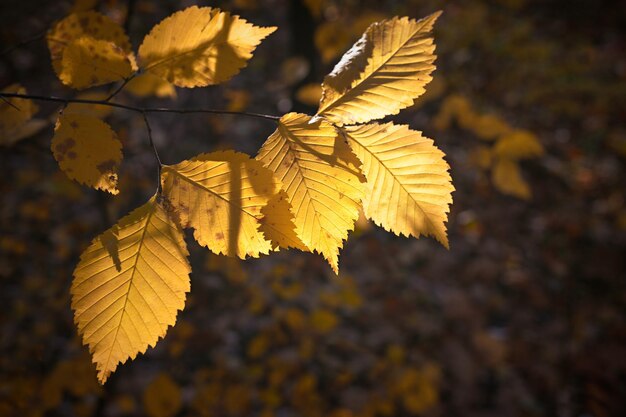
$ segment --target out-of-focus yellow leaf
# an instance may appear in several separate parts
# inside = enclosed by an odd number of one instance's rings
[[[444,159],[444,153],[435,146],[432,140],[422,136],[420,132],[411,130],[407,126],[388,123],[346,127],[344,131],[349,144],[363,164],[363,171],[367,180],[367,191],[363,200],[364,212],[369,218],[389,231],[402,235],[418,237],[423,234],[433,236],[447,248],[448,242],[445,224],[454,189],[448,172],[449,166]]]
[[[131,54],[131,45],[129,40],[123,29],[116,23],[106,16],[94,11],[85,11],[71,14],[55,24],[47,34],[47,41],[51,56],[53,68],[57,74],[61,74],[63,69],[62,62],[64,51],[71,43],[82,37],[90,37],[99,40],[112,42],[127,54]]]
[[[138,97],[143,97],[152,96],[176,98],[177,94],[174,85],[163,79],[151,73],[144,73],[134,78],[126,85],[125,90]]]
[[[247,63],[256,47],[263,39],[276,30],[276,27],[257,27],[238,17],[214,8],[193,6],[181,11],[177,12],[157,24],[145,38],[139,49],[140,66],[146,71],[159,76],[180,87],[196,87],[216,84],[227,80],[238,73]]]
[[[409,106],[425,91],[425,86],[432,78],[430,74],[436,68],[433,64],[435,59],[432,29],[440,11],[418,21],[406,18],[395,18],[371,25],[358,42],[347,52],[322,84],[323,94],[318,114],[338,125],[346,124],[361,123],[396,113]]]
[[[225,151],[199,155],[192,159],[170,166],[165,166],[163,170],[163,192],[176,209],[184,226],[194,228],[194,236],[198,243],[209,248],[213,253],[234,256],[244,259],[248,256],[257,257],[261,254],[267,254],[272,248],[272,241],[266,237],[266,233],[279,233],[270,222],[263,222],[265,227],[262,232],[260,228],[263,218],[262,208],[279,192],[280,187],[270,170],[264,168],[262,164],[244,154],[231,151]]]
[[[326,333],[334,329],[337,325],[339,320],[337,316],[332,311],[325,309],[318,309],[313,311],[310,318],[312,327],[317,331],[321,333]]]
[[[146,414],[150,417],[173,417],[179,412],[182,406],[182,397],[180,387],[172,379],[169,375],[162,373],[155,378],[145,390],[143,394],[143,403]]]
[[[31,120],[38,109],[37,105],[31,100],[12,98],[5,98],[0,101],[0,145],[7,146],[12,145],[21,139],[30,136],[43,127],[40,122],[36,122]],[[12,84],[1,91],[5,93],[11,93],[26,94],[26,89],[18,84]],[[28,121],[35,122],[34,125],[27,126]]]
[[[117,171],[122,159],[122,145],[115,133],[108,124],[95,117],[82,114],[62,114],[57,121],[51,145],[52,152],[60,167],[68,177],[88,186],[115,194],[119,192],[117,188],[118,176]]]
[[[228,99],[227,111],[244,111],[247,107],[250,101],[250,93],[245,90],[228,90],[224,92],[224,96]]]
[[[333,22],[326,22],[319,25],[316,29],[314,35],[314,43],[321,56],[323,62],[329,62],[341,54],[349,44],[350,40],[350,34],[346,27],[339,21],[335,21]]]
[[[529,186],[522,176],[520,168],[517,162],[509,159],[499,159],[495,164],[492,173],[492,180],[495,187],[503,193],[527,200],[531,198],[531,191]]]
[[[64,84],[77,89],[84,89],[90,87],[102,85],[121,80],[130,76],[132,72],[131,64],[126,53],[112,42],[88,37],[82,37],[70,43],[64,50],[61,63],[62,68],[59,77]]]
[[[277,130],[269,137],[260,150],[257,159],[276,174],[277,178],[282,182],[295,216],[296,233],[307,247],[320,253],[327,259],[334,271],[338,273],[338,258],[339,250],[358,217],[358,208],[364,195],[363,178],[359,168],[360,164],[345,142],[339,138],[334,127],[323,120],[313,122],[309,116],[303,114],[289,113],[281,118]]]
[[[321,98],[322,92],[321,86],[317,83],[309,83],[299,88],[296,93],[296,99],[302,103],[306,104],[310,106],[314,106],[318,104]]]
[[[543,155],[544,151],[543,147],[536,135],[528,131],[520,130],[515,130],[510,133],[500,138],[494,146],[493,151],[495,156],[502,158],[517,160],[538,157]]]
[[[96,117],[102,119],[110,115],[113,111],[113,107],[105,105],[81,103],[69,103],[62,112],[65,114],[79,114]],[[78,94],[75,98],[83,100],[104,101],[108,95],[102,92],[89,91]]]
[[[83,254],[75,270],[71,291],[75,321],[85,344],[89,345],[93,360],[97,366],[99,382],[104,383],[118,365],[155,345],[160,337],[164,336],[168,327],[175,323],[177,312],[184,307],[185,297],[190,288],[189,274],[191,270],[187,258],[188,254],[181,228],[155,197],[120,220],[117,224],[95,239]]]
[[[512,130],[509,124],[496,115],[490,114],[486,114],[482,115],[475,115],[472,119],[472,123],[464,123],[464,127],[472,130],[480,139],[487,140],[494,140],[499,137],[508,133]]]

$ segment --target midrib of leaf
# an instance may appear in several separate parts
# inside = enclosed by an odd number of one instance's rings
[[[205,42],[198,46],[189,50],[184,51],[172,56],[161,59],[146,67],[143,71],[148,71],[154,68],[162,65],[168,63],[168,62],[194,53],[200,49],[200,55],[204,55],[202,53],[203,48],[205,50],[211,48],[227,43],[228,42],[215,42],[215,37],[214,39],[205,41]]]
[[[367,146],[365,146],[360,142],[352,136],[348,134],[348,136],[375,159],[379,162],[379,163],[391,176],[399,186],[415,204],[419,209],[422,213],[425,219],[430,226],[432,230],[436,230],[435,226],[430,219],[427,212],[422,208],[418,201],[417,201],[412,197],[410,192],[406,188],[397,178],[382,160],[375,154],[369,150]],[[345,131],[343,135],[346,135]]]
[[[146,219],[143,232],[140,239],[139,246],[136,252],[134,265],[132,267],[133,271],[129,280],[128,290],[126,293],[123,307],[118,326],[116,326],[116,330],[112,345],[107,358],[105,370],[109,370],[111,356],[115,343],[117,343],[117,339],[122,323],[124,316],[126,313],[126,307],[131,289],[132,289],[134,276],[137,269],[137,265],[140,253],[143,245],[150,220],[155,211],[155,203],[151,204],[151,209],[149,214]]]
[[[294,153],[294,157],[294,161],[298,168],[298,172],[302,178],[305,183],[308,183],[307,179],[303,171],[307,168],[303,168],[300,164],[299,158],[295,157],[297,154],[292,147],[292,141],[285,139],[285,141],[290,151]],[[283,123],[279,123],[279,129],[283,130],[287,137],[291,138],[296,137]],[[316,199],[311,196],[309,189],[310,188],[307,184],[305,187],[305,193],[312,205],[317,206]],[[316,207],[314,214],[315,218],[320,226],[321,227],[323,223],[321,220],[321,217]],[[326,253],[331,254],[331,247],[326,243]],[[294,145],[295,144],[296,140],[293,140]],[[294,221],[295,217],[296,213],[294,213]],[[310,242],[312,239],[309,239]],[[306,215],[305,218],[306,221]]]
[[[243,212],[256,220],[259,220],[255,215],[247,211],[240,205],[238,206],[233,202],[223,197],[219,194],[199,183],[189,178],[175,170],[167,166],[167,171],[171,171],[180,177],[184,180],[192,185],[200,188],[224,201],[230,205]]]
[[[330,102],[325,108],[320,110],[319,113],[320,115],[333,107],[335,107],[343,101],[347,101],[350,95],[354,93],[364,82],[368,80],[372,77],[395,56],[413,37],[423,26],[423,25],[418,28],[396,49],[379,65],[367,75],[363,79],[359,79],[355,80],[356,84],[352,85],[339,97],[334,101]],[[364,71],[366,70],[372,57],[370,57]]]

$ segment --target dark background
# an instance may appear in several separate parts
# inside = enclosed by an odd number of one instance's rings
[[[245,70],[222,86],[177,91],[177,99],[135,98],[123,92],[116,100],[154,106],[230,108],[280,115],[290,111],[316,112],[297,98],[302,86],[319,82],[371,21],[400,14],[418,18],[442,8],[444,12],[435,29],[438,68],[425,99],[393,119],[421,130],[446,152],[456,190],[449,223],[450,251],[430,239],[402,239],[361,221],[340,255],[341,276],[336,278],[320,256],[291,251],[242,262],[212,255],[188,238],[192,267],[192,290],[177,323],[155,349],[120,367],[103,388],[98,386],[89,356],[77,336],[70,308],[69,287],[74,266],[91,239],[154,194],[156,169],[141,118],[120,110],[107,117],[125,145],[118,197],[74,184],[59,171],[49,149],[52,125],[0,153],[0,416],[308,416],[626,416],[626,180],[626,7],[624,2],[511,0],[409,1],[233,1],[197,2],[231,11],[258,25],[276,25],[280,29],[263,42]],[[42,33],[71,10],[71,1],[1,1],[0,88],[19,81],[33,94],[73,96],[55,77]],[[490,114],[539,137],[546,155],[521,162],[522,174],[532,189],[532,198],[525,200],[501,193],[473,157],[479,148],[492,145],[455,121],[444,126],[433,123],[447,99],[461,94],[477,114]],[[230,148],[254,154],[275,127],[270,121],[222,116],[164,114],[152,117],[155,139],[165,163],[174,163],[202,152]],[[97,8],[124,25],[128,3],[133,11],[127,24],[134,48],[155,23],[194,2],[186,1],[100,1]],[[39,118],[55,117],[56,105],[40,102]]]

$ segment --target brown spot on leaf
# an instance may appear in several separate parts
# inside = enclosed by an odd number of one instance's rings
[[[114,171],[114,170],[117,166],[116,162],[112,160],[107,160],[97,165],[96,167],[102,174]]]
[[[223,240],[224,238],[224,234],[221,232],[219,232],[215,234],[215,238],[218,240]]]

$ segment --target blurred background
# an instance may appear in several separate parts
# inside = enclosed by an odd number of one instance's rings
[[[74,97],[77,93],[60,85],[52,69],[43,34],[52,24],[74,10],[94,8],[125,26],[136,49],[152,26],[175,11],[193,4],[221,7],[259,25],[280,27],[260,45],[246,69],[224,85],[191,90],[147,87],[121,93],[115,100],[149,106],[206,107],[281,115],[290,111],[315,113],[320,81],[371,22],[398,15],[419,18],[440,9],[444,11],[436,26],[437,69],[424,97],[392,120],[422,131],[446,152],[456,190],[449,223],[450,251],[429,238],[401,239],[361,219],[341,253],[339,279],[319,256],[289,250],[244,263],[209,254],[187,235],[193,269],[192,290],[174,328],[154,349],[119,367],[104,387],[98,385],[87,349],[80,344],[70,309],[69,285],[79,255],[95,237],[154,194],[156,169],[141,117],[124,111],[103,112],[125,145],[118,197],[79,186],[60,172],[49,148],[57,105],[42,102],[37,117],[46,121],[38,132],[0,151],[0,416],[258,416],[262,417],[453,416],[626,416],[626,47],[626,3],[617,1],[511,0],[470,1],[266,0],[186,1],[175,0],[27,1],[2,0],[0,88],[19,81],[32,94]],[[163,162],[172,164],[199,153],[229,148],[254,155],[275,126],[269,121],[241,117],[163,114],[150,118]],[[503,151],[502,143],[513,136],[519,146]]]

